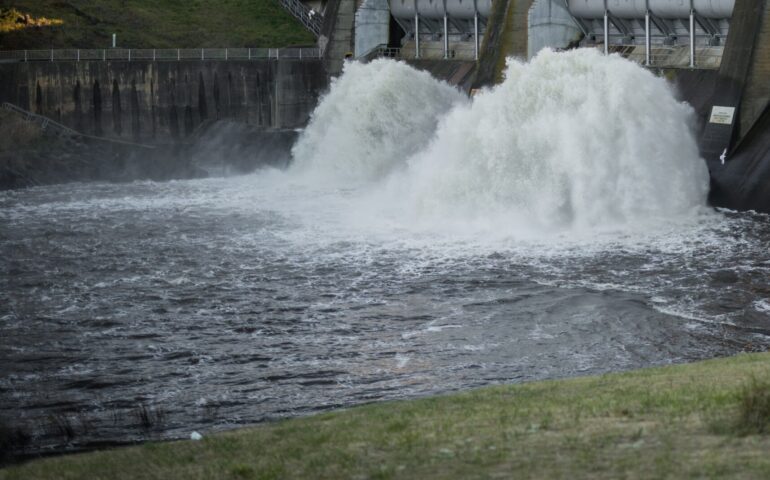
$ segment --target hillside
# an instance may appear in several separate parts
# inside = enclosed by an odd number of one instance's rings
[[[214,2],[201,0],[0,0],[0,49],[103,48],[111,46],[111,33],[117,33],[118,47],[131,48],[269,47],[282,47],[294,45],[312,45],[315,39],[302,25],[284,11],[276,0],[222,0]]]

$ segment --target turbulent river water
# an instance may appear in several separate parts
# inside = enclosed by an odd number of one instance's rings
[[[263,170],[247,176],[161,183],[75,184],[0,192],[0,419],[7,430],[25,431],[29,451],[46,452],[155,438],[175,438],[278,418],[381,400],[409,398],[499,383],[607,372],[766,349],[770,342],[770,218],[760,214],[717,211],[704,205],[709,177],[690,133],[690,108],[676,102],[664,81],[623,60],[580,51],[567,54],[543,53],[529,64],[510,63],[504,84],[470,99],[401,63],[386,61],[350,65],[322,101],[294,149],[292,166],[285,171]]]

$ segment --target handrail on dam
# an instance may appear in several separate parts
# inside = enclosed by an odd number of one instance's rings
[[[320,13],[310,8],[298,0],[279,0],[282,6],[294,17],[298,20],[310,31],[317,37],[320,35],[323,21],[323,15]]]
[[[0,50],[0,62],[67,61],[149,61],[214,60],[220,61],[237,60],[261,60],[268,59],[283,60],[322,59],[322,51],[318,48],[310,47],[306,48],[218,48],[176,49],[123,49],[119,48],[103,49],[60,49],[38,50]]]
[[[51,130],[61,135],[63,134],[73,136],[79,135],[80,133],[47,117],[30,112],[15,105],[8,102],[2,102],[2,108],[15,113],[23,117],[26,121],[39,124],[42,130]]]
[[[7,102],[3,102],[1,106],[4,109],[14,113],[20,116],[26,121],[40,125],[41,130],[46,131],[53,131],[60,136],[65,135],[73,137],[79,137],[117,144],[126,145],[150,149],[154,149],[155,145],[148,145],[122,140],[90,135],[79,132],[51,119],[51,118],[28,111],[14,104]]]
[[[719,69],[724,51],[724,46],[700,46],[695,49],[697,53],[695,62],[691,62],[690,54],[692,50],[689,45],[670,46],[658,45],[652,46],[649,52],[643,47],[632,45],[625,46],[621,45],[613,45],[608,48],[608,53],[616,53],[627,59],[648,67],[661,68],[674,68]],[[598,45],[593,47],[602,50],[604,46]]]
[[[371,49],[367,52],[360,56],[356,59],[365,63],[377,58],[400,58],[401,49],[399,48],[388,47],[388,44],[380,44]]]

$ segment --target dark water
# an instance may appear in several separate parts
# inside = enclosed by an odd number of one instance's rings
[[[285,180],[256,175],[229,179],[119,185],[69,185],[0,193],[0,418],[7,427],[18,428],[29,434],[27,452],[75,449],[102,443],[185,437],[193,431],[207,432],[373,401],[416,397],[498,383],[590,374],[729,355],[746,350],[765,350],[770,343],[770,219],[752,213],[702,212],[685,222],[671,222],[653,233],[611,231],[575,240],[568,232],[546,242],[476,234],[448,236],[362,219],[344,212],[355,193],[305,188]]]

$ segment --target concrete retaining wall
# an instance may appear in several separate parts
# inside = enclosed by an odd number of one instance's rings
[[[155,62],[147,61],[37,62],[0,64],[0,99],[52,118],[83,133],[146,143],[168,143],[184,139],[207,121],[226,118],[265,128],[297,128],[306,123],[320,95],[327,87],[327,76],[320,60],[256,60],[252,61],[201,61]]]
[[[766,45],[770,30],[768,11],[768,0],[736,0],[732,23],[741,27],[732,29],[726,43],[723,60],[707,105],[709,109],[714,105],[736,107],[735,117],[731,125],[706,123],[700,138],[701,153],[708,164],[711,175],[710,201],[713,205],[739,209],[750,209],[770,213],[770,117],[767,105],[770,90],[766,83],[770,80],[770,49]],[[718,157],[726,150],[726,161],[724,166]]]

